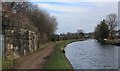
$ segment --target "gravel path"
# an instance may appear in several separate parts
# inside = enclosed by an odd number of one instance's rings
[[[27,56],[20,58],[16,61],[15,62],[15,66],[11,68],[14,69],[43,69],[44,67],[44,66],[54,51],[55,49],[56,44],[60,43],[62,42],[58,42],[53,44],[52,44],[46,47],[42,50],[39,51]]]

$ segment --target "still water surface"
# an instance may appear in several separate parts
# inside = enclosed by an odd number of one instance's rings
[[[96,40],[90,39],[89,40],[83,41],[74,42],[67,45],[65,49],[65,54],[68,59],[71,63],[75,70],[76,69],[118,69],[118,48],[120,48],[120,47],[111,45],[103,45],[99,43]]]

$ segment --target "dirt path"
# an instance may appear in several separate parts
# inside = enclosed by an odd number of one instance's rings
[[[11,68],[15,69],[43,69],[44,66],[54,51],[56,49],[54,49],[56,45],[57,44],[62,42],[58,42],[53,44],[52,44],[46,47],[42,50],[34,53],[32,54],[19,59],[14,63],[16,63],[14,67]]]

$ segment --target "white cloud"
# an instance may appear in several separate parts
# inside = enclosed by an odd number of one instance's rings
[[[104,2],[90,2],[93,4],[99,7],[109,7],[107,8],[114,6],[112,7],[117,7],[117,3],[113,2],[106,2],[108,3]]]
[[[43,8],[52,10],[62,12],[67,12],[72,13],[70,12],[74,13],[78,13],[77,12],[81,13],[85,13],[90,11],[88,10],[83,8],[70,6],[62,5],[58,5],[45,3],[37,3],[38,6]]]
[[[56,33],[60,33],[75,32],[78,30],[76,29],[82,29],[86,32],[89,32],[94,31],[94,27],[102,20],[105,19],[106,15],[110,13],[117,13],[117,3],[113,2],[89,2],[90,5],[88,7],[87,5],[84,7],[80,5],[83,5],[86,3],[81,4],[78,6],[77,7],[72,5],[76,4],[80,4],[79,3],[73,2],[70,3],[68,4],[72,4],[71,6],[65,5],[56,4],[46,3],[40,3],[36,4],[39,5],[39,6],[48,10],[52,10],[62,12],[69,12],[67,13],[62,13],[62,14],[51,12],[52,15],[56,16],[57,20],[59,24],[58,29],[56,32]]]

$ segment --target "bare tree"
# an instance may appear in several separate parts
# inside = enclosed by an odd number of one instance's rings
[[[108,16],[107,14],[106,22],[109,27],[110,33],[112,36],[113,34],[114,29],[117,27],[117,18],[116,14],[109,14]]]
[[[48,37],[47,39],[47,34],[46,33],[42,33],[42,37],[41,35],[42,39],[42,43],[47,43]]]
[[[52,38],[49,36],[54,35],[55,32],[57,28],[58,23],[57,22],[56,18],[55,17],[50,15],[47,11],[42,8],[40,8],[36,5],[33,4],[29,2],[4,2],[3,4],[12,12],[17,14],[18,15],[19,15],[24,18],[24,17],[29,19],[29,22],[32,22],[28,24],[30,24],[36,27],[37,27],[38,30],[41,36],[43,35],[47,35],[45,36],[48,37],[48,41],[49,40]],[[17,18],[16,16],[17,20],[18,22],[19,20],[18,16]],[[12,15],[8,17],[11,18],[11,16],[14,16]]]

